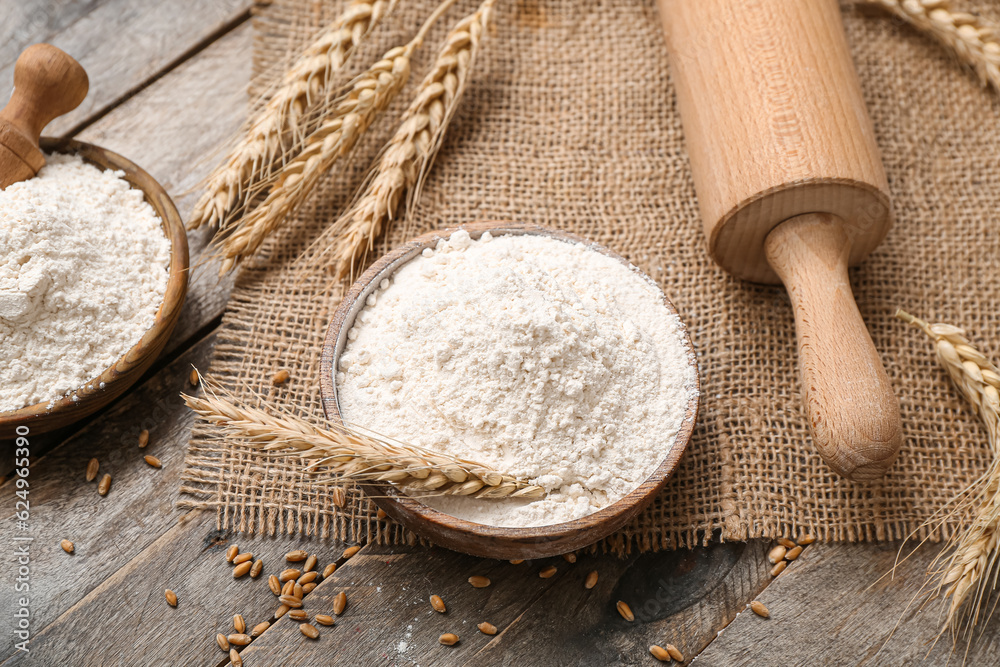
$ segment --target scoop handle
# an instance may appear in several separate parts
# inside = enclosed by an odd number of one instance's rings
[[[47,44],[35,44],[21,53],[14,67],[14,91],[8,104],[0,113],[0,120],[13,124],[37,144],[44,127],[55,118],[75,109],[86,97],[89,87],[89,79],[83,67],[73,58],[57,47]]]
[[[15,182],[31,178],[45,164],[44,155],[38,146],[39,138],[44,127],[55,118],[76,108],[86,96],[89,88],[89,79],[83,67],[65,52],[49,44],[36,44],[23,51],[14,66],[14,90],[9,102],[0,113],[0,190]]]
[[[854,300],[847,271],[851,247],[849,230],[842,220],[833,215],[813,213],[798,216],[782,223],[769,233],[764,244],[767,261],[785,284],[794,310],[801,384],[815,444],[821,456],[833,470],[854,481],[869,481],[882,477],[895,460],[903,441],[898,401]]]

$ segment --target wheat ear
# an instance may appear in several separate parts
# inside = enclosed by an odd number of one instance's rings
[[[300,152],[279,170],[265,200],[224,233],[220,253],[223,258],[220,275],[230,271],[241,261],[256,252],[268,236],[307,198],[321,178],[330,171],[339,160],[348,155],[381,111],[389,105],[408,80],[412,54],[422,44],[427,32],[455,0],[444,0],[425,22],[415,37],[407,45],[395,47],[350,84],[348,91],[337,99],[323,121],[306,139]]]
[[[348,212],[343,215],[334,228],[339,233],[332,252],[338,280],[353,273],[355,266],[371,248],[389,222],[397,217],[399,204],[405,192],[411,203],[419,196],[420,186],[434,158],[463,93],[481,46],[484,32],[489,22],[495,0],[485,0],[475,13],[464,18],[451,29],[440,48],[431,70],[421,83],[395,134],[383,150],[368,178],[362,193]]]
[[[935,589],[950,599],[945,626],[957,632],[963,624],[969,630],[977,622],[982,604],[989,598],[996,586],[996,571],[1000,533],[1000,443],[998,437],[1000,422],[1000,374],[996,366],[971,344],[963,330],[948,324],[930,324],[901,310],[896,313],[897,317],[922,329],[933,340],[938,359],[960,392],[973,407],[987,429],[988,441],[994,457],[986,473],[959,495],[952,513],[973,516],[972,522],[952,536],[932,566],[932,575],[941,577]],[[963,604],[971,598],[971,609],[963,610]]]
[[[198,201],[188,222],[189,230],[212,224],[228,224],[245,209],[254,192],[253,183],[268,174],[285,151],[285,136],[301,137],[307,131],[303,114],[307,108],[328,91],[333,74],[342,67],[358,44],[397,4],[398,0],[352,0],[347,9],[316,38],[298,57],[273,91],[268,101],[253,118],[245,135],[221,164],[206,179],[204,192]]]
[[[502,499],[506,498],[537,499],[544,496],[544,490],[540,487],[501,473],[483,464],[447,456],[345,427],[320,428],[289,414],[274,415],[254,408],[243,407],[210,392],[206,397],[182,396],[187,405],[206,421],[221,427],[226,435],[243,438],[254,447],[277,454],[292,455],[311,460],[310,470],[325,470],[336,476],[326,482],[333,484],[345,479],[352,480],[390,482],[416,492],[432,492],[438,495],[457,495],[485,499]]]
[[[1000,29],[987,23],[973,14],[951,11],[949,0],[866,0],[871,4],[881,7],[911,24],[918,29],[930,35],[952,51],[960,60],[973,68],[984,84],[990,84],[1000,93]]]

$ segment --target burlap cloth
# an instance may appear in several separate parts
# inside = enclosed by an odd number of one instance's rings
[[[690,328],[702,368],[703,401],[699,425],[680,468],[650,509],[602,545],[617,552],[813,531],[826,540],[874,540],[903,538],[985,469],[989,456],[984,429],[949,384],[923,334],[892,317],[897,305],[926,318],[963,325],[988,354],[1000,352],[998,248],[1000,244],[1000,102],[932,40],[893,19],[844,5],[847,31],[892,188],[898,223],[867,262],[851,272],[855,295],[901,404],[906,441],[893,471],[879,484],[852,484],[831,473],[814,450],[801,406],[792,313],[784,289],[736,282],[708,259],[654,0],[500,0],[488,43],[413,217],[393,227],[379,252],[423,231],[480,219],[508,219],[548,225],[587,237],[616,250],[660,282]],[[321,422],[318,378],[321,343],[342,291],[309,249],[349,199],[370,160],[389,133],[445,29],[476,6],[475,0],[461,0],[432,34],[396,107],[378,123],[348,175],[325,185],[254,261],[242,270],[225,315],[210,372],[242,400],[255,405],[261,398]],[[255,533],[290,532],[380,541],[413,540],[396,526],[375,520],[374,507],[354,492],[340,511],[323,488],[310,484],[297,461],[265,459],[199,425],[191,442],[181,503],[218,509],[220,526]],[[288,56],[344,6],[341,0],[281,0],[256,7],[255,88],[260,90]],[[414,31],[435,1],[406,0],[355,59],[353,72]],[[270,377],[282,367],[293,376],[285,388],[271,388]],[[997,9],[983,0],[971,8],[1000,21]]]

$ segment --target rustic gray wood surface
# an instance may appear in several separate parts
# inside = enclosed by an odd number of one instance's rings
[[[438,549],[369,545],[343,563],[343,544],[289,536],[256,538],[220,534],[213,513],[177,510],[179,480],[192,418],[179,399],[191,365],[206,367],[232,280],[217,278],[206,231],[189,234],[194,272],[183,317],[162,359],[130,393],[102,413],[71,430],[31,439],[32,576],[30,653],[17,652],[9,614],[0,641],[0,663],[23,665],[227,665],[228,657],[215,643],[216,632],[230,633],[233,613],[243,613],[249,625],[272,619],[278,601],[267,588],[266,576],[284,568],[283,553],[297,547],[317,553],[322,565],[337,559],[339,569],[304,599],[308,614],[331,613],[334,595],[346,591],[349,605],[334,627],[319,626],[319,640],[305,639],[292,619],[281,618],[240,653],[246,666],[337,665],[653,665],[648,645],[672,643],[697,665],[915,664],[1000,665],[1000,620],[994,615],[967,655],[962,644],[954,654],[948,636],[931,646],[940,624],[940,604],[909,604],[937,547],[929,545],[897,569],[895,578],[880,578],[892,568],[898,545],[813,544],[778,579],[771,579],[763,540],[627,557],[579,554],[576,564],[557,558],[519,565],[470,557]],[[251,53],[248,0],[88,0],[0,1],[0,87],[9,85],[12,65],[23,46],[49,40],[79,58],[91,73],[91,95],[81,109],[54,125],[49,134],[68,133],[122,153],[146,169],[168,189],[185,218],[193,205],[195,187],[245,117]],[[261,578],[234,580],[221,554],[232,540],[265,559]],[[110,493],[102,498],[83,475],[92,456],[114,477]],[[0,609],[15,609],[13,558],[8,556]],[[13,536],[14,484],[3,484],[5,535]],[[771,608],[768,621],[745,610],[755,597]],[[12,469],[12,443],[3,443],[0,475]],[[489,576],[490,587],[475,590],[466,581],[473,573]],[[626,622],[615,608],[619,599],[631,605],[636,620]],[[432,610],[427,598],[440,594],[449,609],[444,615]],[[437,642],[442,632],[459,634],[460,643],[449,647]],[[163,460],[163,469],[150,468],[141,458],[148,451]],[[147,451],[138,449],[137,437],[143,427],[152,433]],[[476,629],[483,620],[496,625],[499,634],[487,636]],[[582,585],[591,570],[599,572],[598,584],[590,591]],[[537,572],[550,563],[558,568],[553,577],[542,580]],[[166,605],[165,588],[178,593],[178,608]],[[73,556],[58,548],[64,537],[77,545]]]

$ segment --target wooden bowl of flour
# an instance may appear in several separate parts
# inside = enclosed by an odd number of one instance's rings
[[[467,521],[436,510],[405,494],[388,483],[366,483],[361,486],[374,503],[400,524],[436,544],[458,551],[478,556],[505,559],[531,559],[561,554],[593,544],[625,525],[650,504],[675,470],[690,440],[697,417],[700,392],[696,357],[686,330],[681,323],[678,334],[681,338],[687,362],[693,371],[693,386],[686,387],[687,402],[682,423],[666,455],[641,484],[616,502],[594,513],[575,520],[536,527],[500,527]],[[325,414],[332,423],[342,423],[336,383],[337,362],[347,343],[347,334],[366,301],[382,281],[402,266],[459,229],[465,230],[475,240],[488,231],[495,237],[506,235],[542,235],[565,241],[579,243],[630,266],[624,258],[604,248],[573,235],[542,227],[515,223],[482,222],[425,234],[384,256],[368,269],[352,287],[335,314],[328,331],[321,358],[321,395]],[[665,297],[663,306],[675,316],[677,311]]]
[[[166,344],[179,318],[188,285],[188,248],[184,225],[173,203],[163,187],[146,172],[122,156],[97,146],[79,141],[43,138],[40,145],[46,153],[55,152],[77,154],[87,162],[105,170],[123,171],[125,180],[134,188],[142,191],[146,199],[161,220],[162,227],[171,247],[168,281],[164,299],[157,312],[153,324],[142,337],[111,366],[74,392],[73,396],[63,397],[53,402],[47,401],[8,412],[0,412],[0,439],[46,432],[72,424],[108,405],[133,385],[154,362]]]

